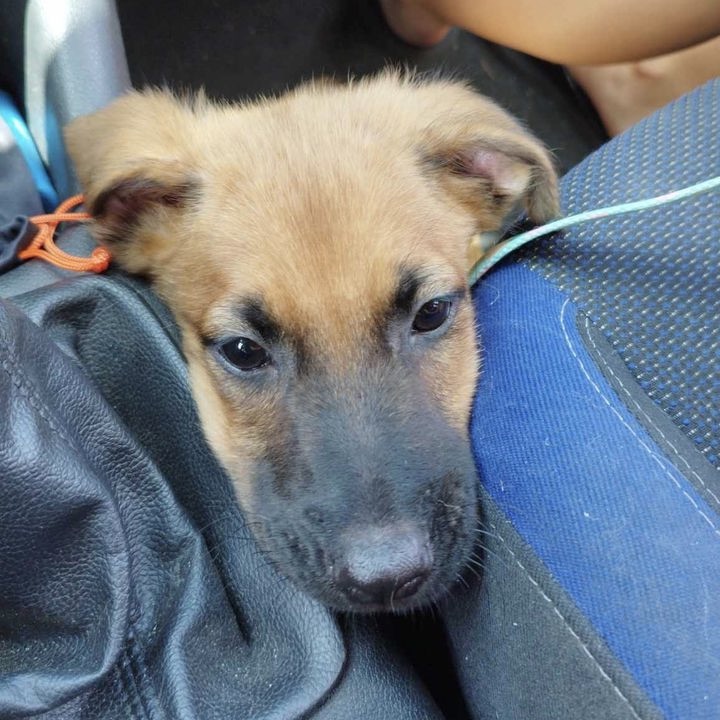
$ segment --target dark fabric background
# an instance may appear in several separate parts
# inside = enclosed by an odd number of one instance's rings
[[[430,50],[415,49],[398,40],[388,29],[375,0],[310,0],[300,3],[289,0],[212,0],[194,3],[179,3],[175,0],[117,0],[133,85],[166,84],[176,88],[205,88],[210,96],[235,99],[279,92],[313,76],[330,75],[340,78],[371,73],[389,64],[447,73],[467,80],[522,119],[555,153],[561,173],[567,171],[607,138],[588,100],[569,83],[563,69],[481,40],[467,33],[455,31],[440,45]]]

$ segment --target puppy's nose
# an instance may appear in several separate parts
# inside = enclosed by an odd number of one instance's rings
[[[364,605],[379,605],[391,607],[394,602],[409,599],[419,591],[431,573],[433,560],[427,535],[419,530],[396,527],[374,527],[355,531],[347,535],[347,550],[344,563],[339,570],[337,581],[339,587],[351,602]]]

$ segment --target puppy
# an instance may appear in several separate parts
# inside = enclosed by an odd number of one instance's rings
[[[439,80],[424,82],[394,72],[342,86],[325,83],[308,84],[279,98],[240,105],[213,104],[202,97],[180,100],[163,91],[134,92],[68,126],[66,140],[93,217],[92,230],[125,270],[146,275],[174,313],[181,330],[194,395],[207,439],[226,469],[263,550],[290,579],[331,607],[357,612],[400,611],[437,600],[455,580],[471,554],[477,521],[476,474],[469,446],[468,421],[478,370],[473,311],[467,282],[469,242],[476,232],[496,229],[510,209],[521,202],[534,221],[545,221],[557,212],[556,178],[547,152],[503,111],[458,83]]]

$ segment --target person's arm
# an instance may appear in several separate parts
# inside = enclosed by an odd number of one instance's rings
[[[574,65],[617,63],[655,56],[694,45],[720,34],[720,0],[384,0],[383,4],[391,26],[412,43],[413,28],[434,29],[439,40],[448,26],[457,26],[484,38],[559,64]],[[420,39],[419,44],[433,44]]]

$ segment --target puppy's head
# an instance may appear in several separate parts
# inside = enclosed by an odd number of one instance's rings
[[[472,549],[476,516],[476,480],[466,428],[479,365],[467,279],[469,239],[478,231],[495,229],[511,207],[522,202],[533,219],[544,221],[557,211],[555,177],[546,152],[500,109],[458,84],[439,81],[424,84],[388,74],[344,87],[319,84],[304,87],[281,98],[242,106],[217,106],[200,99],[183,103],[160,91],[130,94],[97,114],[75,121],[67,131],[68,146],[94,216],[93,231],[126,269],[147,274],[173,311],[181,329],[194,392],[206,436],[232,478],[260,545],[287,576],[331,606],[362,611],[402,609],[438,598],[457,576]]]

